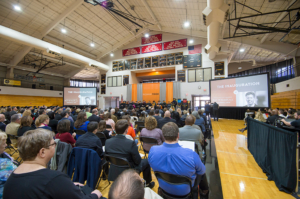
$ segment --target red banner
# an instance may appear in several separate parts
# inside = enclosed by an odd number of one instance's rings
[[[162,34],[158,34],[156,35],[152,35],[147,38],[146,37],[142,37],[141,40],[142,45],[152,43],[158,42],[162,41]]]
[[[172,41],[168,42],[164,42],[164,50],[168,50],[180,48],[187,47],[187,39],[182,39],[180,40]]]
[[[123,55],[123,58],[125,56],[136,55],[141,53],[140,47],[134,47],[136,48],[125,49],[122,51]]]
[[[162,51],[162,43],[158,43],[160,44],[146,45],[148,46],[142,46],[142,54],[149,53],[153,52]]]

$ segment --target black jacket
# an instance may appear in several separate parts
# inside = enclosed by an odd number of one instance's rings
[[[275,115],[268,117],[266,123],[273,125],[275,124],[275,121],[280,117],[278,115]]]
[[[116,135],[116,136],[107,140],[106,139],[105,150],[105,154],[112,155],[117,157],[126,158],[130,164],[132,168],[133,168],[137,167],[140,163],[141,162],[141,158],[139,153],[138,148],[135,142],[126,138],[124,135]]]
[[[87,119],[91,122],[92,121],[94,121],[98,123],[100,122],[101,118],[93,114],[94,115],[92,115]]]
[[[32,130],[36,129],[31,126],[25,126],[23,127],[18,129],[17,136],[23,136],[24,133],[30,130]]]
[[[152,116],[156,119],[157,123],[157,127],[158,129],[159,120],[164,119],[162,117],[158,116],[154,116],[156,115]]]
[[[176,124],[176,120],[169,118],[165,118],[167,117],[164,118],[160,120],[159,120],[158,124],[158,128],[162,129],[163,125],[169,122],[172,122]]]
[[[60,114],[56,114],[54,119],[58,121],[62,119],[62,116]]]

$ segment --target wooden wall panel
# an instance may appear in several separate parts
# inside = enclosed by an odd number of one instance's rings
[[[49,106],[63,106],[63,98],[61,97],[50,97],[32,96],[14,95],[0,95],[0,106],[43,106],[41,105]]]
[[[298,89],[299,90],[287,91],[288,92],[274,93],[275,94],[271,96],[271,108],[281,108],[279,109],[289,108],[300,109],[300,90]]]

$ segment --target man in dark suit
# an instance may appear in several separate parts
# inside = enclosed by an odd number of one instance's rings
[[[97,117],[98,113],[98,111],[99,110],[95,109],[92,111],[92,115],[87,119],[91,122],[92,121],[94,121],[98,123],[99,123],[101,119],[98,115]]]
[[[155,111],[155,115],[153,116],[156,120],[157,122],[157,126],[159,122],[159,120],[164,119],[160,116],[158,115],[160,115],[159,110],[160,109],[156,109]]]
[[[6,126],[3,122],[5,121],[5,115],[4,114],[0,114],[0,131],[6,132],[5,131]]]
[[[13,106],[15,107],[12,107],[12,111],[10,113],[10,117],[15,114],[17,114],[17,107]]]
[[[159,120],[158,123],[158,128],[162,129],[163,125],[169,122],[172,122],[176,124],[176,120],[175,120],[169,117],[171,116],[171,115],[169,111],[166,111],[163,119]]]
[[[11,113],[10,115],[11,111],[11,107],[8,107],[7,110],[8,111],[4,113],[5,117],[7,121],[10,121],[11,117]]]
[[[277,109],[273,109],[271,114],[272,115],[268,117],[266,123],[273,125],[275,125],[275,121],[279,118]]]
[[[152,182],[151,169],[147,159],[141,159],[136,143],[132,140],[126,138],[125,136],[127,133],[129,125],[128,126],[128,121],[124,119],[121,119],[116,123],[115,128],[117,134],[116,136],[112,138],[107,140],[105,146],[105,154],[127,159],[131,167],[140,172],[143,172],[143,177],[146,181],[147,187],[152,188],[153,188],[155,184],[156,183]],[[118,168],[113,165],[112,164],[109,170],[114,171],[118,170]]]

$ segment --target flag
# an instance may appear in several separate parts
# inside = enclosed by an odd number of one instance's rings
[[[195,54],[202,53],[202,44],[197,44],[199,45],[189,46],[188,47],[189,54]]]

